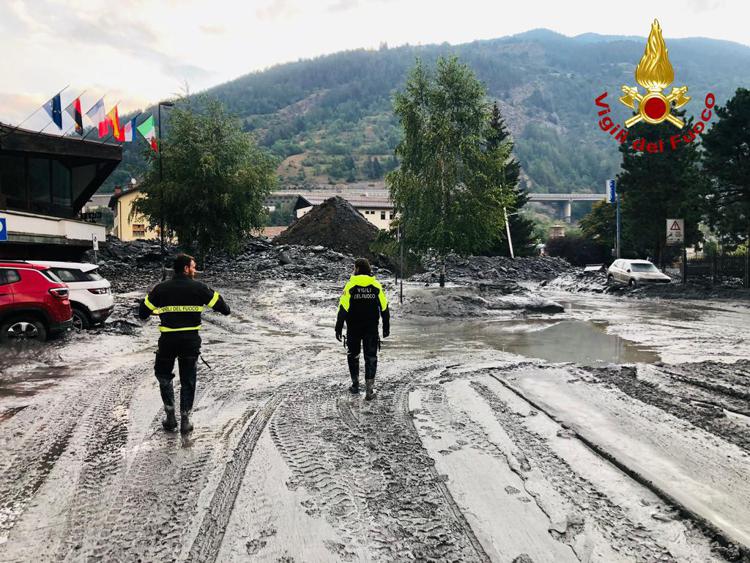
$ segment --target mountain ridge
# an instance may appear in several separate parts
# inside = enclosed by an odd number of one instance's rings
[[[497,100],[516,143],[516,154],[522,164],[525,187],[537,192],[600,191],[604,180],[617,172],[620,155],[610,137],[599,130],[594,99],[605,90],[613,102],[623,84],[636,85],[633,72],[642,55],[647,39],[586,33],[571,37],[542,28],[514,35],[459,44],[407,45],[345,51],[276,65],[265,70],[252,72],[206,90],[204,94],[218,98],[240,119],[243,127],[283,160],[278,170],[284,187],[356,180],[378,180],[395,163],[390,159],[401,132],[391,110],[392,93],[402,87],[417,57],[431,67],[439,56],[456,56],[471,67],[488,89],[488,101]],[[674,86],[687,85],[693,100],[686,107],[689,116],[699,114],[705,94],[711,90],[722,105],[737,87],[750,84],[750,46],[729,41],[699,38],[665,39],[675,71]],[[120,176],[137,174],[142,162],[127,148]],[[611,117],[619,123],[631,114],[629,110],[614,101]]]

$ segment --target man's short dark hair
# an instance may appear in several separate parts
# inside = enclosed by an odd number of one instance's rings
[[[366,258],[359,258],[355,260],[355,271],[360,275],[372,275],[372,271],[371,266],[369,262]]]
[[[176,256],[174,260],[173,267],[175,274],[180,275],[184,273],[185,268],[190,266],[191,261],[194,261],[194,258],[187,254],[181,253]]]

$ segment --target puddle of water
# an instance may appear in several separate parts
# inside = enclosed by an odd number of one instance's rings
[[[474,349],[489,348],[509,352],[526,357],[542,359],[552,362],[572,362],[589,366],[604,365],[610,363],[653,363],[659,361],[659,355],[652,350],[637,345],[618,336],[606,333],[606,323],[573,320],[557,321],[545,319],[528,319],[509,321],[471,321],[428,323],[420,324],[415,334],[404,337],[404,347],[421,349],[448,348],[459,348]]]

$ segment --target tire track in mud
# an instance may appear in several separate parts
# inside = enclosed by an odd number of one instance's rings
[[[259,409],[243,433],[230,461],[229,460],[204,517],[196,538],[187,557],[187,561],[206,562],[212,562],[216,560],[234,505],[238,493],[248,464],[256,445],[270,418],[284,399],[284,393],[278,393],[268,400],[264,406]]]
[[[505,402],[483,383],[474,380],[469,384],[489,405],[496,419],[516,446],[521,456],[521,478],[526,480],[525,473],[533,469],[539,470],[545,479],[577,512],[590,520],[604,538],[608,539],[610,546],[617,551],[644,562],[672,562],[676,560],[669,550],[659,544],[644,527],[631,521],[620,506],[614,503],[590,482],[575,472],[568,463],[551,449],[544,438],[526,428],[520,415],[515,414]],[[574,540],[563,536],[562,541]],[[504,385],[500,379],[491,375],[495,379]],[[574,528],[573,535],[577,533]]]
[[[408,409],[408,394],[414,375],[413,371],[401,375],[398,379],[378,378],[379,395],[375,401],[365,404],[360,397],[341,398],[343,387],[310,382],[304,391],[288,397],[271,421],[270,430],[273,441],[292,473],[288,488],[304,487],[310,497],[303,505],[309,516],[325,518],[337,531],[345,544],[327,547],[339,558],[352,560],[365,554],[375,560],[439,560],[490,561],[434,466],[434,462],[422,445]]]
[[[712,551],[728,561],[735,561],[750,562],[750,549],[734,542],[723,533],[720,529],[700,515],[687,508],[667,492],[639,473],[621,462],[614,456],[600,446],[570,428],[573,435],[577,439],[595,454],[610,463],[636,482],[648,489],[673,509],[684,519],[694,525],[710,541]],[[532,407],[548,416],[552,420],[557,421],[555,416],[498,377],[490,373],[490,376]]]
[[[128,418],[129,406],[137,387],[146,375],[144,368],[124,372],[119,379],[101,387],[101,391],[97,397],[87,405],[87,413],[79,424],[73,439],[79,448],[83,450],[82,465],[75,492],[71,502],[59,555],[61,559],[76,555],[81,548],[88,531],[100,523],[105,507],[98,500],[105,495],[108,487],[115,485],[117,481],[115,477],[125,469],[123,450],[128,440]]]

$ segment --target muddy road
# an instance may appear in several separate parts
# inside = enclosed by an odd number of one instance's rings
[[[414,314],[397,306],[395,288],[386,284],[393,305],[392,336],[383,344],[377,380],[378,398],[371,403],[350,395],[343,347],[332,337],[339,282],[263,282],[249,289],[213,281],[233,308],[233,316],[204,315],[204,354],[212,369],[200,364],[193,433],[185,437],[161,430],[162,409],[152,368],[157,322],[140,325],[133,315],[107,330],[92,331],[30,350],[3,350],[0,381],[0,561],[478,561],[519,562],[603,561],[748,561],[750,537],[750,308],[729,302],[686,303],[552,293],[540,295],[565,307],[559,314],[502,306],[479,316]],[[406,288],[406,299],[428,297],[438,290],[415,285]],[[117,296],[119,311],[126,314],[138,293]]]

